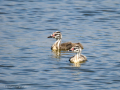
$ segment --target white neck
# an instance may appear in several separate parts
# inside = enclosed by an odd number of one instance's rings
[[[54,44],[58,49],[59,51],[60,47],[61,39],[57,39],[57,40]]]
[[[81,49],[79,53],[78,51],[76,56],[75,54],[75,57],[76,63],[79,58],[81,54]]]
[[[80,56],[81,54],[79,51],[76,56],[77,56],[77,60]]]

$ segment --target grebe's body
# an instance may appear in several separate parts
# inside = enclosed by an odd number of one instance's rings
[[[82,50],[80,46],[77,45],[73,47],[69,50],[74,52],[78,53],[77,54],[69,59],[70,62],[73,63],[81,63],[87,61],[87,58],[83,55],[81,53]]]
[[[81,47],[83,50],[83,47],[81,43],[74,43],[70,42],[62,43],[61,45],[62,34],[58,31],[55,32],[50,36],[47,38],[55,38],[56,40],[56,41],[51,47],[51,49],[56,51],[57,50],[68,50],[72,48],[73,46],[77,45]]]
[[[72,63],[81,63],[87,61],[87,58],[83,55],[81,54],[79,57],[76,55],[72,57],[71,57],[69,61]]]

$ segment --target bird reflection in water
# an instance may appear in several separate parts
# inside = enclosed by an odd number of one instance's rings
[[[60,58],[61,54],[61,51],[59,50],[52,50],[53,56],[55,58]]]
[[[82,65],[79,63],[73,63],[72,67],[80,67]]]
[[[52,50],[53,56],[55,58],[60,58],[62,54],[63,55],[68,55],[66,53],[69,51],[61,50]]]
[[[85,63],[87,61],[83,61],[83,62],[78,63],[80,62],[76,63],[72,63],[72,65],[70,66],[75,67],[81,67],[81,64]]]

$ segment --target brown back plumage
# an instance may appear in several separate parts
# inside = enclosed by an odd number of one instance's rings
[[[71,49],[72,45],[72,43],[71,42],[68,42],[60,44],[60,49],[63,50],[67,50]]]
[[[83,45],[81,43],[77,43],[68,42],[60,44],[60,49],[63,50],[69,50],[74,46],[79,45],[83,50]]]

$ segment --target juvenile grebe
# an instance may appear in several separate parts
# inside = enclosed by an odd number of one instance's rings
[[[62,35],[61,32],[57,31],[55,32],[49,36],[47,37],[50,38],[55,38],[56,40],[56,41],[51,47],[52,50],[68,50],[72,48],[73,46],[77,45],[81,47],[82,50],[83,48],[83,47],[81,43],[75,43],[69,42],[63,43],[61,44]]]
[[[72,51],[77,53],[77,54],[70,58],[69,61],[72,63],[81,63],[88,60],[87,59],[84,55],[81,54],[82,48],[79,46],[77,45],[73,47],[68,51]]]

